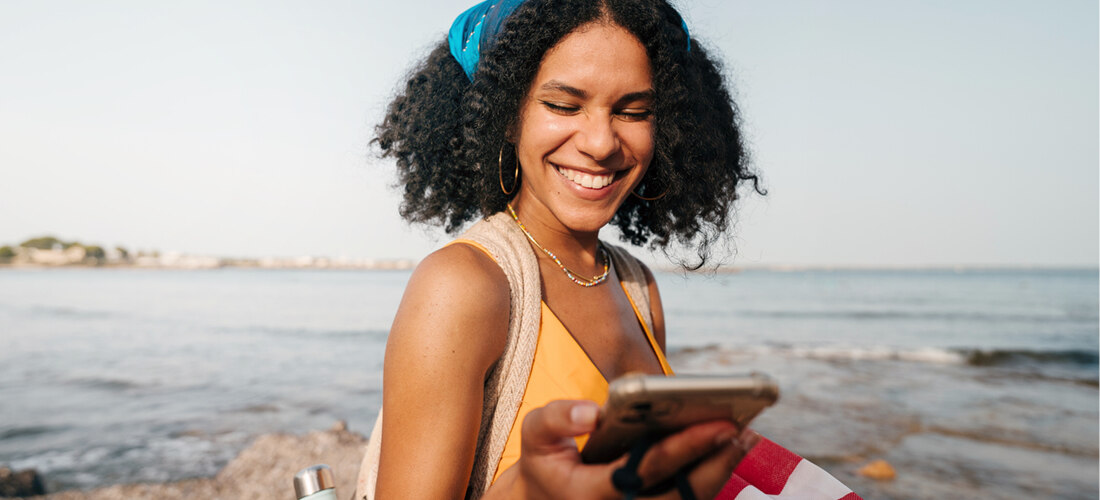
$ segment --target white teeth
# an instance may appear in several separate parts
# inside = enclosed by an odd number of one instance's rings
[[[571,181],[586,188],[595,189],[600,189],[612,183],[615,174],[597,175],[597,176],[561,167],[556,167],[557,172]]]

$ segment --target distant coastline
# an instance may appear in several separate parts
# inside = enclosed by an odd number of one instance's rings
[[[0,245],[0,268],[61,268],[84,267],[107,268],[179,269],[253,268],[264,269],[405,270],[414,268],[417,261],[410,259],[335,258],[311,256],[243,258],[196,255],[179,252],[142,251],[132,252],[121,246],[110,248],[73,241],[65,241],[52,236],[44,236],[29,239],[17,245]]]

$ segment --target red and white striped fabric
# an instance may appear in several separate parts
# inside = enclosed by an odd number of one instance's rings
[[[863,500],[857,494],[819,467],[765,438],[761,438],[739,464],[716,500]]]

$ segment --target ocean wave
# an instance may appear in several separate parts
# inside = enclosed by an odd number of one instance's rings
[[[969,365],[979,367],[1038,365],[1045,364],[1084,367],[1097,365],[1100,355],[1096,350],[1073,349],[1069,350],[989,349],[957,348],[933,348],[855,347],[829,346],[790,346],[786,345],[739,347],[713,345],[675,349],[670,354],[690,355],[712,352],[736,353],[758,355],[775,355],[787,357],[833,361],[855,361],[868,360],[920,362],[924,363]]]
[[[149,387],[154,384],[147,382],[142,382],[117,378],[99,377],[92,376],[73,378],[64,381],[69,384],[88,388],[112,391],[125,391]]]
[[[362,338],[372,340],[384,340],[388,335],[388,331],[365,329],[330,329],[295,327],[261,326],[251,326],[246,327],[226,329],[235,332],[249,332],[275,336],[322,338],[330,338],[334,339],[345,338]]]
[[[46,434],[60,430],[65,429],[65,427],[41,425],[30,425],[32,426],[16,427],[4,430],[0,430],[0,440],[28,437],[31,437]]]
[[[931,348],[903,349],[886,347],[797,346],[782,345],[730,347],[713,345],[685,347],[671,350],[670,355],[738,354],[760,356],[773,356],[831,361],[905,361],[944,364],[964,364],[967,359],[963,353],[951,349]]]
[[[965,360],[965,356],[961,353],[952,349],[928,348],[904,349],[881,347],[855,348],[833,347],[788,347],[777,349],[782,354],[786,354],[794,357],[835,361],[857,361],[866,360],[901,361],[937,364],[962,364]]]
[[[1034,350],[1016,349],[994,350],[980,350],[976,349],[962,351],[966,356],[966,363],[975,366],[1011,366],[1045,364],[1064,364],[1080,366],[1098,365],[1100,358],[1097,351],[1083,350]]]
[[[109,311],[80,309],[63,306],[32,306],[27,309],[31,314],[45,316],[60,318],[89,319],[103,319],[117,316],[117,313]]]
[[[1002,322],[1034,323],[1096,321],[1096,315],[1084,315],[1070,311],[1059,313],[1033,313],[1029,314],[987,311],[924,311],[902,310],[789,310],[767,311],[741,311],[734,314],[739,316],[781,319],[817,319],[840,320],[908,320]]]

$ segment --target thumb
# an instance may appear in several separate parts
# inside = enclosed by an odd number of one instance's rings
[[[585,400],[558,400],[531,411],[525,418],[522,429],[522,453],[536,455],[556,452],[567,448],[576,451],[575,437],[590,432],[595,429],[599,408],[594,402]]]

